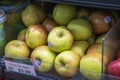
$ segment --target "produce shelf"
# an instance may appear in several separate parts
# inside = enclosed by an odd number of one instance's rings
[[[10,79],[15,80],[71,80],[69,79],[74,80],[80,80],[78,79],[85,80],[89,80],[87,79],[78,71],[78,73],[74,76],[71,78],[65,78],[60,76],[55,72],[54,67],[51,71],[43,73],[44,72],[36,72],[37,74],[37,76],[32,76],[20,73],[10,71],[6,70],[4,71],[6,76],[6,80],[12,80]],[[118,35],[120,31],[120,26],[119,28],[120,24],[120,19],[113,27],[106,35],[104,39],[103,40],[103,56],[106,54],[112,53],[112,57],[113,55],[117,50],[118,49],[120,48],[120,37],[117,37],[120,35]],[[115,79],[119,80],[120,78],[118,77],[113,76],[102,73],[102,79],[100,80],[107,80],[111,79],[112,80],[117,80]],[[96,74],[97,73],[89,72],[92,74]],[[111,43],[113,44],[110,44]]]
[[[77,5],[85,7],[89,7],[100,8],[109,9],[120,10],[120,1],[118,0],[113,1],[115,0],[39,0],[37,1],[46,2],[59,3],[64,3]]]
[[[5,73],[6,77],[5,75],[5,80],[80,80],[78,79],[83,80],[90,80],[86,78],[82,75],[82,74],[78,72],[75,76],[70,79],[66,79],[62,77],[51,75],[44,73],[40,73],[36,74],[39,76],[32,76],[20,73],[10,71],[6,70],[5,69]],[[118,77],[113,76],[104,74],[101,75],[103,76],[101,80],[110,80],[108,79],[113,80],[119,80],[120,78]],[[93,74],[92,71],[91,73]]]
[[[41,72],[37,72],[37,76],[33,76],[20,73],[11,71],[5,69],[5,67],[4,62],[2,57],[0,60],[0,76],[3,76],[4,73],[6,80],[80,80],[78,79],[83,80],[89,80],[85,78],[80,72],[79,70],[78,73],[74,76],[73,77],[68,79],[69,78],[66,78],[62,77],[55,72],[55,70],[51,70],[50,72],[44,72],[46,73]],[[76,5],[86,7],[91,7],[98,8],[109,9],[118,10],[119,12],[120,8],[120,1],[118,0],[115,1],[111,0],[38,0],[36,1],[44,2],[59,3],[63,3]],[[102,53],[104,57],[104,53],[105,54],[111,53],[110,52],[114,54],[114,52],[116,52],[120,47],[120,37],[118,37],[118,35],[120,31],[120,26],[119,28],[120,23],[120,19],[107,34],[103,40],[103,53]],[[102,74],[102,79],[100,80],[109,80],[111,77],[111,80],[113,80],[120,79],[120,78],[114,77],[116,76],[111,76],[104,74]],[[109,43],[113,43],[113,44],[109,44]],[[114,44],[114,46],[112,45]],[[111,48],[112,46],[112,50]],[[94,72],[93,74],[95,74]]]
[[[32,76],[20,73],[10,71],[6,70],[5,69],[6,78],[7,80],[11,79],[18,80],[66,80],[61,77],[57,77],[52,75],[49,75],[44,73],[40,73],[36,74],[40,76]]]

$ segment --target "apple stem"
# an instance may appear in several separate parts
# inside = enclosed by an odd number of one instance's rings
[[[66,64],[61,61],[62,66],[66,66],[64,65]]]

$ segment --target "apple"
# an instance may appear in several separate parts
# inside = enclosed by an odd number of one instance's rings
[[[88,54],[82,57],[80,61],[80,71],[87,79],[92,80],[100,80],[101,79],[102,71],[103,68],[103,72],[105,72],[105,68],[102,67],[106,67],[107,62],[107,58],[105,55],[103,58],[103,62],[102,59],[102,54],[98,53],[99,52],[95,52],[91,54]]]
[[[74,41],[72,46],[70,50],[74,51],[76,53],[81,57],[84,55],[85,55],[86,51],[89,46],[89,43],[86,41]]]
[[[57,72],[59,74],[64,77],[73,77],[78,71],[78,70],[80,59],[79,55],[72,51],[68,50],[66,51],[62,51],[64,52],[59,53],[55,59],[55,65],[54,63],[55,69]]]
[[[108,70],[107,71],[108,75],[117,76],[115,77],[120,77],[120,58],[117,59],[112,61],[111,61],[108,66]],[[114,80],[118,80],[120,79],[116,79]]]
[[[5,56],[4,54],[5,57],[18,58],[19,59],[28,58],[30,54],[30,52],[29,48],[25,42],[20,40],[11,40],[10,43],[9,41],[5,47]]]
[[[86,21],[88,20],[82,19],[75,19],[71,21],[70,21],[67,26],[67,27],[72,33],[74,37],[74,40],[86,40],[92,36],[92,28],[90,22]]]
[[[97,11],[92,12],[89,16],[89,21],[91,22],[93,29],[94,33],[97,34],[102,34],[108,32],[112,26],[115,22],[115,21],[114,17],[109,13],[110,12],[104,11],[99,10]]]
[[[36,69],[37,70],[40,72],[46,72],[52,69],[54,65],[54,61],[56,56],[55,52],[54,52],[51,50],[50,49],[48,46],[44,45],[43,46],[39,46],[33,50],[30,58],[32,62],[33,62]]]
[[[89,10],[86,8],[80,8],[77,13],[77,18],[79,18],[88,19],[89,15]]]
[[[27,28],[23,29],[18,33],[17,40],[19,40],[26,41],[25,37],[26,33],[26,29]]]
[[[62,51],[70,49],[72,45],[73,41],[73,35],[72,34],[66,27],[62,26],[58,26],[58,27],[53,28],[48,35],[47,42],[48,40],[48,45],[50,49],[56,52],[62,52]]]
[[[40,8],[39,8],[35,5],[31,4],[29,5],[22,11],[21,16],[23,23],[27,26],[25,27],[29,27],[31,25],[41,23],[44,19],[46,15],[44,11]]]
[[[31,25],[27,28],[25,38],[26,38],[26,42],[29,47],[33,49],[39,46],[47,44],[47,33],[45,29],[40,25],[38,24],[34,25]]]
[[[67,25],[70,20],[74,19],[77,15],[77,8],[75,6],[66,4],[57,4],[54,8],[53,13],[53,17],[56,22],[60,25],[63,26]]]
[[[97,38],[95,41],[95,43],[103,43],[103,39],[105,35],[106,34],[103,34],[98,37]]]
[[[100,53],[101,55],[102,53],[102,44],[101,43],[97,43],[92,45],[91,45],[86,52],[86,54],[92,54],[96,52]]]
[[[58,26],[58,25],[54,20],[50,18],[46,18],[43,23],[43,27],[48,31],[46,32],[50,32],[54,27]]]

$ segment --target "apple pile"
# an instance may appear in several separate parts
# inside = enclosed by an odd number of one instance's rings
[[[65,77],[73,77],[79,71],[87,78],[93,80],[95,80],[100,79],[101,75],[102,67],[102,40],[105,34],[109,31],[112,26],[116,21],[115,15],[111,14],[113,13],[109,11],[103,11],[99,10],[90,12],[88,9],[84,8],[78,8],[77,6],[65,4],[57,4],[54,7],[52,15],[53,15],[52,18],[48,16],[46,12],[41,8],[37,6],[34,4],[29,4],[22,12],[22,13],[21,17],[23,22],[26,26],[26,28],[20,31],[16,40],[9,41],[5,48],[5,55],[6,57],[19,58],[19,59],[26,58],[30,58],[34,65],[36,70],[40,72],[45,72],[49,71],[54,67],[57,73],[62,76]],[[104,58],[103,64],[106,68],[107,59],[106,55]]]

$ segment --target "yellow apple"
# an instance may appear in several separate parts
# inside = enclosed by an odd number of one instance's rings
[[[40,46],[36,48],[33,50],[30,58],[33,63],[34,63],[36,70],[38,70],[40,72],[46,72],[52,69],[54,64],[54,61],[56,56],[55,52],[54,52],[51,50],[50,49],[48,46],[44,45],[42,46]]]
[[[92,80],[100,80],[101,79],[102,71],[102,69],[104,73],[105,69],[105,68],[102,67],[106,67],[107,62],[107,58],[105,55],[103,58],[103,62],[102,59],[102,54],[97,52],[95,54],[95,52],[91,54],[88,54],[82,57],[80,61],[80,71],[87,79]]]
[[[28,58],[30,54],[30,51],[27,45],[24,41],[18,40],[13,40],[9,42],[8,42],[6,46],[5,47],[5,57],[17,58],[21,59],[24,58]]]
[[[66,27],[62,26],[58,26],[58,27],[53,28],[48,35],[47,42],[48,40],[48,45],[50,49],[56,52],[62,52],[62,51],[70,49],[72,45],[73,41],[73,35],[72,34]]]
[[[69,50],[65,51],[64,51],[58,54],[55,60],[55,65],[54,63],[55,69],[57,72],[59,74],[64,77],[73,77],[78,71],[78,70],[80,59],[79,55],[72,51]]]
[[[26,42],[29,47],[33,49],[37,47],[42,45],[47,44],[47,32],[46,31],[41,25],[37,24],[36,25],[32,25],[27,28],[26,33]]]

